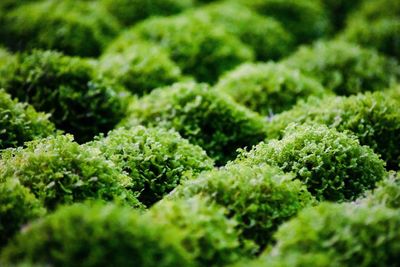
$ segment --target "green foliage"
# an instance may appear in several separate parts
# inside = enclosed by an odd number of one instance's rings
[[[19,180],[11,179],[4,182],[0,182],[0,247],[4,246],[11,237],[20,230],[22,226],[31,220],[44,215],[45,211],[41,204],[28,189],[20,185]]]
[[[369,22],[362,20],[356,20],[351,22],[342,34],[341,38],[351,42],[357,43],[361,45],[366,47],[373,48],[387,55],[400,59],[400,15],[399,18],[387,18],[379,19]]]
[[[26,148],[9,149],[4,151],[0,163],[0,182],[3,182],[14,179],[18,179],[22,185],[30,189],[37,199],[43,202],[45,207],[49,209],[54,209],[60,204],[69,204],[89,199],[118,200],[133,206],[139,206],[136,198],[126,189],[130,184],[130,179],[118,171],[113,163],[103,158],[99,150],[94,148],[83,147],[73,141],[72,135],[63,136],[49,137],[45,139],[32,141],[26,144]]]
[[[177,133],[171,130],[169,131],[158,128],[146,128],[142,126],[139,126],[128,129],[118,129],[109,133],[107,137],[94,142],[91,146],[97,147],[106,158],[114,162],[119,168],[130,176],[131,180],[131,190],[139,194],[138,199],[143,203],[148,206],[153,204],[176,187],[182,180],[197,176],[197,174],[205,170],[209,170],[213,168],[213,162],[200,147],[191,144]]]
[[[295,174],[296,178],[304,183],[307,187],[310,193],[314,195],[318,200],[343,201],[354,200],[365,191],[375,187],[375,183],[383,178],[386,174],[384,162],[367,146],[361,146],[355,137],[344,133],[340,133],[335,130],[322,125],[292,125],[287,128],[282,140],[272,140],[267,143],[261,143],[248,152],[243,151],[237,160],[237,162],[253,165],[264,163],[276,166],[286,172],[291,172]]]
[[[157,46],[144,43],[136,43],[119,53],[110,53],[103,55],[100,61],[100,72],[106,77],[120,83],[131,92],[138,95],[143,95],[148,93],[155,88],[172,84],[182,79],[181,69],[170,59],[168,54]]]
[[[293,109],[278,115],[271,120],[267,126],[268,138],[278,138],[282,136],[283,131],[287,125],[293,122],[295,123],[314,122],[324,124],[331,128],[335,128],[339,131],[348,131],[357,136],[361,144],[369,146],[387,162],[387,169],[398,169],[400,160],[400,149],[398,145],[400,142],[400,116],[399,112],[400,101],[395,99],[400,99],[400,91],[391,91],[368,93],[361,95],[346,97],[328,97],[322,100],[318,99],[309,99],[307,102],[298,104]]]
[[[137,101],[132,103],[130,110],[131,116],[123,123],[126,125],[142,124],[148,126],[157,126],[170,129],[174,129],[180,133],[182,137],[187,139],[192,143],[198,145],[204,149],[211,158],[215,159],[218,165],[223,164],[236,156],[236,149],[254,145],[266,138],[264,120],[256,114],[234,102],[229,96],[211,89],[206,84],[183,83],[155,90],[150,94]]]
[[[198,195],[201,197],[207,198],[210,203],[215,203],[226,208],[228,212],[228,216],[237,220],[238,224],[237,228],[241,233],[241,241],[248,239],[254,241],[261,249],[270,244],[272,235],[279,225],[293,216],[304,207],[314,203],[311,195],[299,181],[293,181],[291,175],[283,174],[279,169],[264,165],[256,166],[249,166],[237,164],[231,164],[221,169],[203,173],[196,179],[187,181],[181,186],[177,188],[172,197],[177,198],[186,198]]]
[[[284,28],[282,24],[273,18],[261,16],[254,11],[243,5],[236,3],[226,1],[224,2],[218,2],[196,10],[196,15],[208,17],[213,23],[223,25],[228,32],[236,36],[244,43],[253,48],[257,59],[261,61],[272,60],[276,60],[288,54],[293,47],[293,36]]]
[[[364,1],[358,10],[353,13],[349,20],[353,20],[363,19],[371,21],[382,18],[400,18],[400,5],[399,1],[385,0],[375,0],[373,1]]]
[[[400,234],[398,230],[400,226],[400,217],[398,211],[393,210],[382,207],[369,207],[351,204],[342,204],[324,203],[317,206],[300,212],[298,216],[282,226],[275,236],[277,240],[277,244],[271,254],[280,257],[288,257],[293,254],[310,255],[322,254],[327,256],[337,263],[335,266],[341,266],[345,267],[356,266],[364,267],[369,266],[396,266],[399,261],[399,255],[400,249],[399,245],[400,239]]]
[[[317,81],[302,74],[297,70],[289,68],[281,64],[276,63],[245,64],[241,65],[232,71],[224,75],[216,85],[216,89],[224,92],[232,96],[235,101],[246,106],[251,109],[263,115],[268,115],[281,112],[290,108],[300,99],[306,98],[311,95],[322,96],[325,90]]]
[[[147,18],[153,16],[161,16],[170,15],[181,12],[185,9],[192,7],[194,5],[193,0],[145,0],[147,1],[139,0],[100,0],[101,4],[124,25],[130,25]]]
[[[6,10],[10,10],[16,7],[32,2],[39,1],[37,0],[2,0],[0,3],[0,11],[1,9]]]
[[[238,238],[239,234],[236,229],[237,224],[234,220],[226,218],[226,209],[209,203],[204,199],[197,197],[187,199],[179,200],[180,199],[172,200],[164,199],[151,208],[147,214],[156,222],[170,228],[176,227],[183,233],[185,248],[193,257],[199,266],[223,266],[245,257]]]
[[[18,102],[10,97],[4,90],[0,89],[0,149],[4,149],[10,147],[15,147],[23,145],[25,142],[49,136],[55,132],[55,127],[48,119],[48,115],[36,112],[32,106]]]
[[[153,18],[145,21],[132,28],[118,38],[110,46],[108,51],[120,51],[141,40],[145,40],[158,45],[168,51],[171,59],[175,61],[185,74],[192,75],[199,81],[208,82],[213,82],[217,80],[220,74],[230,69],[243,62],[253,60],[253,55],[252,50],[241,42],[238,38],[228,33],[224,27],[216,25],[205,17],[186,15],[163,18]]]
[[[352,1],[346,0],[321,0],[322,3],[325,8],[326,12],[328,13],[333,27],[335,31],[340,30],[344,25],[349,14],[351,14],[355,9],[359,7],[361,3],[365,2],[367,1],[361,0],[350,0]]]
[[[387,177],[378,183],[376,188],[368,193],[365,199],[361,200],[369,205],[383,205],[389,208],[396,209],[400,209],[400,182],[399,173],[391,172]]]
[[[239,2],[247,5],[263,15],[273,17],[282,23],[286,29],[293,33],[298,43],[310,42],[318,38],[325,36],[330,30],[330,25],[328,15],[320,1],[300,0],[239,0]]]
[[[93,136],[111,129],[124,117],[126,108],[121,98],[104,79],[97,79],[94,74],[94,67],[87,61],[81,58],[65,56],[57,52],[45,51],[33,51],[32,53],[18,55],[18,63],[12,62],[2,67],[10,75],[0,77],[0,87],[3,86],[8,92],[21,101],[30,103],[37,110],[51,113],[51,119],[57,127],[75,135],[76,141],[83,142],[91,140]]]
[[[186,266],[192,266],[190,255],[184,250],[180,233],[174,228],[161,227],[156,223],[130,209],[110,204],[91,203],[91,204],[78,204],[60,208],[54,213],[32,224],[3,250],[0,261],[1,265],[23,261],[31,263],[55,266],[80,266],[84,267],[107,266],[167,267]]]
[[[6,13],[4,20],[0,28],[0,36],[3,42],[13,50],[19,50],[37,48],[58,50],[70,55],[89,56],[98,56],[104,47],[118,32],[120,27],[118,23],[108,12],[104,10],[97,3],[86,1],[76,1],[66,0],[62,1],[46,0],[23,5]]]
[[[283,63],[291,67],[296,68],[307,74],[316,78],[328,89],[335,91],[338,95],[348,95],[366,91],[379,91],[388,87],[400,79],[400,67],[395,60],[383,56],[372,50],[362,48],[357,45],[340,41],[330,41],[326,42],[318,42],[311,46],[303,46]]]

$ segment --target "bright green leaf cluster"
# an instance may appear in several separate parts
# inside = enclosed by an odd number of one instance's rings
[[[0,261],[0,265],[5,266],[23,261],[29,263],[56,266],[81,266],[85,267],[112,266],[162,267],[193,266],[190,255],[183,247],[181,234],[174,228],[163,227],[147,217],[142,216],[130,208],[117,206],[112,204],[87,203],[63,207],[41,220],[32,223],[24,232],[17,236],[13,242],[3,250]]]
[[[0,182],[3,182],[14,179],[18,179],[21,184],[29,189],[39,200],[43,202],[45,207],[49,209],[54,209],[60,204],[69,204],[89,199],[116,200],[134,206],[139,206],[137,199],[134,196],[126,187],[130,186],[130,178],[125,175],[121,174],[113,163],[103,158],[99,150],[94,148],[83,147],[73,141],[71,136],[63,136],[49,137],[45,139],[32,141],[26,144],[26,148],[9,149],[4,151],[0,163]]]
[[[276,166],[288,173],[294,173],[297,179],[303,182],[311,193],[319,200],[342,201],[354,200],[367,190],[374,188],[376,182],[382,179],[386,174],[384,162],[367,146],[361,146],[356,138],[350,135],[341,133],[322,125],[302,125],[298,126],[294,125],[287,128],[282,140],[272,140],[267,143],[261,143],[248,152],[244,151],[236,161],[252,166],[264,163]]]
[[[182,83],[165,88],[161,88],[131,104],[130,111],[131,115],[124,124],[128,125],[142,124],[148,126],[158,126],[176,130],[180,133],[182,137],[187,139],[192,143],[198,145],[204,149],[211,158],[215,159],[218,166],[236,157],[236,149],[254,145],[266,138],[264,120],[256,114],[234,102],[229,96],[212,89],[205,84],[187,83]]]
[[[291,123],[297,123],[314,122],[324,124],[331,128],[335,128],[339,131],[348,131],[357,136],[361,144],[369,146],[386,161],[388,169],[398,169],[400,160],[400,149],[398,145],[400,141],[400,116],[399,112],[400,101],[395,99],[400,99],[400,91],[391,91],[368,93],[361,95],[346,97],[328,97],[322,100],[318,99],[311,99],[304,103],[300,103],[291,110],[280,114],[273,118],[267,126],[268,138],[276,138],[281,137],[284,129]],[[391,98],[389,93],[394,94]]]
[[[175,61],[185,74],[194,76],[197,80],[205,82],[215,82],[221,74],[226,71],[245,61],[252,61],[253,57],[253,51],[232,34],[228,33],[226,29],[221,25],[217,25],[204,17],[185,15],[163,18],[151,18],[135,26],[123,34],[110,45],[108,51],[120,51],[141,40],[145,40],[160,46],[169,52],[171,59]]]
[[[242,241],[251,240],[255,242],[261,249],[270,243],[272,235],[280,224],[292,217],[301,209],[313,203],[313,199],[310,194],[302,184],[298,181],[293,181],[291,175],[283,174],[279,169],[264,165],[258,166],[249,166],[237,164],[230,164],[229,166],[221,169],[203,173],[196,179],[187,181],[173,193],[172,197],[177,198],[187,198],[197,195],[208,199],[211,203],[215,203],[226,208],[228,212],[228,216],[237,220]]]
[[[48,119],[48,115],[36,112],[33,107],[24,103],[20,103],[15,100],[12,100],[10,96],[4,90],[0,89],[0,149],[12,147],[22,146],[25,142],[49,136],[55,132],[55,127]]]
[[[400,79],[400,67],[396,61],[390,58],[380,55],[376,51],[362,48],[357,45],[340,41],[326,41],[322,42],[318,42],[311,46],[303,46],[283,63],[291,67],[296,68],[320,81],[322,85],[340,95],[348,95],[368,91],[379,91],[385,89]]]
[[[83,142],[91,140],[94,135],[111,130],[125,115],[126,106],[119,95],[110,84],[103,79],[96,79],[94,72],[94,67],[84,59],[65,56],[58,52],[44,51],[34,51],[30,53],[25,53],[18,56],[17,62],[12,62],[1,67],[9,74],[0,78],[0,85],[8,92],[21,101],[30,103],[39,111],[50,112],[52,120],[58,128],[75,135],[76,141]]]
[[[360,200],[370,205],[383,205],[389,208],[396,209],[400,209],[400,180],[399,173],[392,172],[384,179],[378,183],[376,188],[368,193],[366,198]]]
[[[98,56],[104,48],[120,30],[119,22],[105,10],[101,6],[94,2],[86,1],[77,1],[65,0],[61,1],[47,0],[22,5],[6,13],[0,26],[0,36],[3,42],[13,50],[30,49],[34,48],[47,49],[52,49],[60,51],[70,55],[89,56]]]
[[[331,258],[336,263],[328,266],[341,266],[345,267],[356,266],[364,267],[371,266],[383,267],[386,266],[394,266],[393,264],[398,262],[400,250],[399,244],[400,240],[400,234],[398,230],[400,226],[400,217],[398,211],[385,208],[381,206],[373,207],[369,207],[362,205],[324,203],[320,205],[300,212],[298,216],[282,226],[275,236],[277,240],[277,244],[271,253],[272,256],[283,258],[287,258],[294,254],[307,255],[311,256],[321,254]]]
[[[142,203],[148,206],[153,204],[171,191],[185,179],[190,179],[205,170],[209,170],[213,168],[213,162],[200,147],[191,144],[177,133],[171,130],[166,130],[159,128],[146,128],[142,126],[138,126],[128,129],[118,129],[109,133],[107,137],[97,140],[90,145],[98,148],[106,158],[114,162],[121,170],[129,175],[132,184],[130,188],[139,195],[138,198]]]
[[[20,228],[31,220],[44,215],[45,210],[41,204],[29,190],[21,185],[17,179],[11,179],[4,182],[0,182],[0,247],[4,246],[11,237],[20,230]]]
[[[315,80],[304,75],[297,70],[289,68],[284,65],[270,62],[272,63],[245,64],[241,65],[223,76],[215,87],[216,89],[224,92],[232,96],[235,101],[246,106],[250,109],[264,115],[270,115],[284,111],[295,105],[298,100],[307,98],[310,95],[319,96],[325,95],[325,91],[321,84]]]

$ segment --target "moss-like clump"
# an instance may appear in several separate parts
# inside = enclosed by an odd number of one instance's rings
[[[396,209],[400,209],[400,173],[391,172],[387,177],[378,183],[376,188],[368,193],[365,198],[360,201],[364,203],[371,206],[378,205],[383,205],[389,208]]]
[[[387,162],[387,169],[398,169],[400,160],[400,149],[398,145],[400,142],[400,125],[399,102],[400,91],[393,90],[393,91],[378,92],[348,97],[328,97],[322,100],[318,99],[311,99],[304,103],[300,103],[291,110],[280,114],[273,118],[271,122],[267,125],[268,138],[277,138],[281,137],[284,129],[291,123],[295,123],[314,122],[324,124],[339,131],[348,131],[357,136],[361,144],[369,146]]]
[[[201,172],[205,170],[209,170],[213,168],[213,162],[200,147],[191,144],[177,133],[171,130],[169,131],[159,128],[146,128],[142,126],[139,126],[128,129],[118,129],[108,134],[107,137],[94,142],[91,146],[98,147],[105,157],[115,163],[119,168],[130,176],[132,183],[131,190],[139,194],[139,200],[143,203],[148,206],[153,204],[180,184],[182,180],[195,177]]]
[[[22,146],[25,142],[49,136],[55,132],[55,127],[48,119],[48,115],[36,112],[33,107],[24,103],[20,103],[15,100],[12,100],[10,96],[4,90],[0,89],[0,149],[4,149],[10,147]]]
[[[400,234],[398,230],[400,226],[400,217],[398,211],[389,209],[382,207],[369,207],[350,204],[342,204],[324,203],[320,205],[303,211],[295,218],[282,226],[276,234],[277,244],[271,254],[273,256],[283,257],[287,258],[294,254],[309,255],[323,254],[329,257],[338,264],[332,266],[359,266],[363,267],[372,266],[393,266],[394,262],[398,262],[400,249],[398,243],[400,239]]]
[[[241,246],[239,240],[239,234],[236,228],[237,222],[226,217],[228,211],[221,207],[210,203],[204,199],[197,197],[187,199],[163,200],[151,208],[147,214],[157,223],[169,228],[177,227],[183,233],[185,248],[192,256],[199,266],[222,266],[236,261],[246,256],[244,250]]]
[[[252,166],[263,163],[277,166],[285,172],[291,172],[295,174],[296,178],[303,182],[311,193],[319,200],[342,201],[354,200],[367,190],[374,188],[376,182],[382,179],[386,174],[384,162],[369,147],[360,145],[358,140],[353,136],[341,133],[322,125],[302,125],[287,128],[282,140],[272,140],[267,143],[261,143],[248,152],[243,152],[237,160],[238,161]]]
[[[105,10],[104,10],[96,3],[88,1],[73,1],[69,0],[61,1],[46,0],[23,5],[9,12],[4,16],[2,25],[0,27],[0,36],[5,44],[13,50],[17,50],[37,48],[58,50],[70,55],[89,56],[98,56],[102,50],[113,38],[119,31],[120,27],[118,22]]]
[[[212,23],[218,24],[224,26],[226,30],[239,38],[244,43],[250,46],[255,52],[256,58],[261,61],[272,60],[276,60],[289,54],[294,45],[292,34],[287,31],[280,22],[270,17],[265,17],[256,13],[256,12],[243,5],[231,2],[222,2],[208,5],[203,8],[196,10],[196,15],[201,16],[208,17]]]
[[[19,231],[22,226],[31,220],[44,215],[45,211],[41,204],[29,190],[20,185],[17,179],[11,179],[4,182],[0,182],[0,247],[4,246],[13,235]]]
[[[137,213],[129,208],[125,208],[110,204],[90,203],[92,204],[78,204],[60,208],[54,213],[30,225],[24,232],[17,236],[13,242],[3,250],[0,262],[3,267],[5,264],[23,262],[55,266],[83,266],[87,267],[104,266],[131,266],[144,267],[157,266],[162,267],[193,266],[190,255],[183,249],[181,234],[174,228],[161,227],[155,222]]]
[[[130,178],[120,173],[113,163],[103,158],[99,150],[94,148],[83,147],[73,141],[71,136],[57,136],[26,143],[26,148],[9,149],[4,151],[0,163],[0,183],[12,179],[18,179],[21,184],[29,189],[39,200],[43,202],[46,208],[52,209],[56,208],[59,204],[69,204],[89,199],[116,200],[121,201],[130,205],[138,205],[138,202],[132,193],[126,189],[130,184]]]
[[[320,1],[298,0],[239,0],[239,2],[249,6],[261,14],[275,18],[283,24],[287,30],[293,33],[298,43],[310,42],[318,38],[325,36],[330,30],[329,17]]]
[[[246,106],[252,110],[256,111],[263,115],[269,115],[279,113],[292,107],[298,100],[306,98],[311,95],[318,96],[324,95],[325,91],[321,84],[315,80],[304,75],[297,70],[289,68],[281,64],[271,63],[260,63],[256,64],[245,64],[238,67],[222,77],[215,88],[226,93],[233,97],[235,101]]]
[[[143,95],[148,93],[152,90],[159,87],[170,85],[177,82],[183,78],[180,69],[169,57],[168,53],[164,51],[157,46],[145,43],[135,43],[125,49],[120,53],[108,53],[102,56],[100,60],[100,71],[104,76],[121,84],[128,90],[134,94],[139,95]]]
[[[299,69],[305,73],[318,79],[325,87],[334,91],[340,95],[348,95],[366,91],[379,91],[386,88],[400,79],[400,67],[395,60],[386,57],[379,54],[373,50],[362,48],[357,45],[340,41],[330,41],[326,42],[318,42],[311,46],[303,46],[283,63],[291,67]]]
[[[364,20],[360,20],[352,21],[341,35],[341,38],[351,42],[357,43],[363,46],[375,49],[387,55],[395,58],[400,59],[400,15],[399,18],[385,18],[376,20],[369,22]]]
[[[233,35],[228,33],[224,27],[216,25],[206,18],[198,16],[193,16],[185,14],[180,16],[148,19],[129,30],[114,41],[107,51],[120,51],[141,40],[145,40],[158,45],[168,51],[170,56],[180,67],[185,74],[192,75],[199,81],[209,82],[213,82],[224,72],[243,62],[253,60],[253,51]]]
[[[182,137],[187,139],[192,143],[198,145],[207,151],[207,154],[212,158],[220,165],[235,157],[237,148],[241,148],[254,145],[261,141],[265,138],[265,128],[263,119],[256,114],[234,102],[229,96],[216,91],[204,84],[186,83],[173,85],[171,87],[155,90],[150,94],[135,102],[133,102],[130,109],[131,115],[124,124],[129,125],[141,124],[149,126],[157,126],[174,129],[180,133]]]
[[[256,166],[249,166],[237,164],[230,164],[228,167],[201,174],[197,179],[186,181],[183,186],[177,188],[172,196],[176,198],[187,198],[196,195],[206,198],[212,203],[215,203],[224,207],[228,210],[228,216],[237,220],[238,224],[237,228],[241,233],[241,240],[244,241],[248,239],[255,242],[261,249],[271,242],[272,235],[279,225],[293,216],[302,208],[313,203],[311,195],[299,181],[293,181],[292,176],[283,174],[280,170],[266,165]]]
[[[147,18],[153,16],[162,16],[171,15],[182,11],[189,8],[193,7],[194,3],[194,0],[153,0],[149,1],[137,0],[100,0],[100,3],[113,15],[119,20],[119,22],[125,25],[130,25]]]
[[[1,68],[8,74],[0,78],[0,87],[4,87],[6,91],[21,101],[30,103],[39,111],[51,113],[51,119],[58,128],[75,135],[76,140],[80,142],[91,140],[93,136],[111,129],[124,117],[126,108],[121,98],[110,84],[101,79],[95,77],[95,69],[88,61],[75,57],[69,57],[57,52],[45,51],[32,51],[34,52],[19,55],[17,62],[12,61]]]

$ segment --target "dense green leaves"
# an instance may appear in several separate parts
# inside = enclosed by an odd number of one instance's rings
[[[155,90],[150,94],[132,103],[130,109],[131,115],[124,124],[129,125],[141,124],[149,126],[156,126],[174,129],[191,142],[203,148],[211,158],[215,159],[217,164],[221,165],[227,161],[234,158],[236,154],[236,149],[254,145],[265,138],[265,128],[263,119],[256,114],[237,104],[228,96],[210,88],[206,84],[185,83],[174,85],[170,87]]]
[[[296,178],[303,182],[311,193],[319,200],[343,201],[354,200],[366,190],[374,188],[376,182],[382,179],[386,174],[384,162],[368,147],[360,145],[356,138],[321,125],[302,125],[287,128],[282,140],[272,140],[267,143],[261,143],[248,152],[243,152],[236,161],[252,166],[264,163],[279,167],[285,172],[290,172],[294,173]]]
[[[107,137],[94,142],[90,145],[98,148],[106,158],[114,162],[120,170],[128,174],[131,179],[131,184],[130,189],[137,194],[140,201],[146,205],[151,205],[160,199],[180,184],[182,180],[196,177],[201,171],[213,169],[213,162],[200,147],[191,144],[174,131],[155,128],[147,128],[140,126],[127,129],[118,129],[109,133]]]
[[[387,207],[387,208],[400,209],[400,182],[399,173],[392,172],[384,179],[378,183],[376,188],[368,193],[366,197],[360,201],[367,203],[370,206],[377,205],[383,205]]]

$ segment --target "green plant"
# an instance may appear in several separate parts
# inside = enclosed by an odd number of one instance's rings
[[[396,209],[400,209],[400,184],[399,173],[391,172],[387,177],[378,183],[376,188],[367,193],[365,198],[360,200],[368,205],[383,205],[389,208]]]
[[[231,164],[226,167],[221,169],[203,173],[196,179],[187,181],[181,186],[176,189],[172,195],[173,198],[189,198],[196,195],[206,198],[211,203],[215,203],[227,209],[228,213],[228,217],[236,219],[238,223],[237,227],[241,234],[241,241],[251,240],[255,242],[259,248],[258,252],[271,242],[272,235],[280,224],[292,217],[301,209],[313,203],[313,199],[310,194],[302,184],[298,181],[293,181],[291,175],[283,174],[279,169],[265,165],[253,166],[249,166],[238,164]]]
[[[273,17],[282,23],[286,29],[294,34],[297,43],[310,42],[318,38],[325,36],[330,30],[330,25],[328,15],[320,1],[298,0],[239,0],[239,2],[247,5],[263,15]]]
[[[152,205],[180,184],[182,180],[195,177],[201,172],[205,170],[209,170],[213,168],[213,162],[200,147],[191,144],[177,133],[171,130],[166,130],[159,128],[146,128],[142,126],[139,126],[128,129],[118,129],[109,133],[107,137],[99,139],[90,145],[98,148],[105,157],[110,160],[131,178],[131,191],[138,193],[138,199],[143,203],[148,206]]]
[[[218,2],[195,10],[195,15],[207,17],[213,23],[224,26],[225,29],[230,33],[238,37],[241,41],[249,46],[254,50],[257,60],[263,61],[270,60],[277,60],[284,56],[288,55],[293,46],[293,35],[287,31],[280,22],[270,17],[265,17],[258,14],[244,5],[241,5],[237,3],[225,1],[226,2]]]
[[[350,16],[349,21],[354,20],[363,19],[371,21],[382,18],[399,18],[400,10],[400,4],[398,1],[384,0],[376,0],[372,1],[363,1],[361,6]]]
[[[129,91],[137,95],[143,95],[148,93],[152,90],[156,88],[169,85],[183,79],[180,68],[169,58],[168,53],[164,51],[157,46],[141,42],[132,45],[120,53],[106,53],[101,57],[99,66],[100,68],[100,72],[106,77],[122,84]]]
[[[328,97],[322,100],[314,98],[310,99],[306,102],[300,103],[290,110],[280,114],[273,118],[267,125],[267,136],[270,138],[280,138],[284,130],[288,124],[293,123],[301,124],[307,122],[314,122],[324,124],[341,132],[345,131],[349,131],[357,137],[362,145],[366,145],[370,147],[386,161],[388,169],[398,169],[400,160],[400,149],[398,145],[400,141],[400,116],[398,109],[400,101],[398,101],[400,94],[395,90],[382,92],[368,93],[361,95],[346,97]]]
[[[362,48],[355,44],[348,43],[341,41],[326,41],[324,42],[318,42],[311,46],[304,46],[282,63],[290,67],[296,68],[320,81],[322,85],[340,95],[349,95],[367,91],[379,91],[388,87],[400,79],[400,67],[396,61],[379,54],[374,50]]]
[[[291,125],[285,131],[282,140],[272,140],[267,143],[261,143],[248,152],[243,151],[236,161],[242,163],[253,166],[264,163],[279,167],[282,171],[294,173],[295,177],[306,185],[309,192],[319,200],[342,201],[354,200],[367,190],[374,188],[376,182],[380,180],[386,175],[385,164],[369,147],[360,145],[358,140],[354,136],[341,133],[322,125]]]
[[[22,146],[25,142],[49,136],[55,132],[55,127],[48,119],[48,115],[36,112],[33,107],[24,103],[20,103],[15,100],[12,100],[10,96],[4,90],[0,89],[0,149],[12,147]]]
[[[155,90],[150,94],[132,103],[130,109],[130,115],[123,125],[129,126],[139,124],[150,126],[157,126],[175,130],[180,133],[182,137],[187,139],[192,143],[198,145],[204,149],[211,158],[215,159],[216,163],[220,165],[235,157],[237,148],[255,145],[266,137],[265,132],[264,120],[256,114],[234,102],[229,96],[211,89],[206,84],[186,83],[181,84],[176,84],[170,87]]]
[[[380,206],[376,207],[367,207],[362,205],[324,203],[317,206],[300,212],[298,216],[280,227],[275,236],[277,243],[271,254],[280,257],[286,257],[293,254],[310,255],[323,254],[330,258],[337,263],[335,266],[358,266],[362,267],[371,266],[396,266],[399,259],[400,246],[399,248],[400,235],[398,229],[400,226],[400,217],[397,210],[388,209]]]
[[[49,137],[45,139],[32,141],[26,144],[26,148],[9,149],[4,151],[0,163],[0,182],[4,182],[12,179],[18,179],[21,184],[29,189],[44,205],[47,209],[54,209],[60,204],[69,204],[89,199],[118,200],[133,206],[139,206],[138,201],[130,191],[125,188],[130,185],[131,181],[129,177],[120,173],[114,164],[103,157],[98,149],[87,147],[83,147],[73,141],[72,135],[63,136]]]
[[[163,18],[152,18],[138,24],[123,34],[112,43],[107,51],[123,51],[123,49],[141,40],[144,40],[158,45],[167,51],[172,58],[182,70],[184,74],[193,75],[197,80],[205,82],[214,82],[224,72],[243,62],[253,60],[253,51],[232,34],[229,34],[223,26],[217,25],[206,18],[198,16],[186,15]]]
[[[300,73],[298,70],[289,68],[284,65],[270,62],[271,63],[244,64],[229,72],[223,76],[215,87],[216,89],[224,92],[232,96],[235,101],[246,106],[250,109],[264,115],[269,115],[279,113],[292,107],[300,99],[304,99],[311,95],[320,96],[324,95],[325,91],[321,84],[315,80]]]
[[[227,211],[222,207],[209,203],[206,200],[199,197],[195,197],[187,199],[177,199],[173,200],[165,199],[158,203],[149,210],[146,216],[150,216],[157,224],[161,224],[168,228],[178,228],[183,234],[183,241],[185,248],[193,257],[199,266],[222,266],[236,261],[246,256],[240,247],[239,234],[236,228],[237,224],[235,220],[229,219],[226,216]]]
[[[181,234],[174,228],[163,227],[151,220],[126,207],[122,207],[111,204],[87,203],[63,207],[43,219],[33,223],[2,251],[0,262],[2,266],[8,263],[17,263],[23,261],[30,263],[57,266],[80,266],[84,267],[107,266],[131,266],[144,267],[157,266],[162,267],[193,266],[190,255],[183,249]]]
[[[354,0],[350,1],[346,0],[320,0],[325,8],[326,11],[330,18],[331,22],[332,25],[335,31],[342,29],[346,22],[348,16],[365,1],[363,0]]]
[[[175,14],[180,12],[193,6],[194,5],[193,0],[153,0],[149,1],[137,0],[100,0],[100,3],[113,15],[119,20],[119,22],[125,25],[131,25],[152,16],[162,16]]]
[[[13,61],[1,67],[8,74],[0,78],[0,85],[8,92],[21,101],[30,103],[37,110],[51,113],[50,119],[59,128],[75,135],[76,141],[85,142],[91,140],[93,136],[102,132],[106,132],[113,128],[125,115],[126,106],[122,98],[113,85],[100,78],[96,78],[93,65],[84,59],[65,56],[58,52],[44,51],[35,51],[31,52],[18,55],[17,63]]]
[[[9,181],[0,182],[0,247],[3,247],[21,228],[25,224],[32,220],[45,214],[45,210],[41,204],[29,190],[21,185],[18,180],[14,179],[7,180]]]

